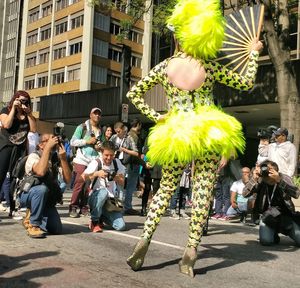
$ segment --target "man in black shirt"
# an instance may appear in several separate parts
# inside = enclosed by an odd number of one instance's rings
[[[262,245],[270,245],[279,243],[280,239],[277,233],[281,233],[288,236],[294,240],[297,246],[300,246],[300,215],[295,210],[291,197],[298,198],[300,194],[299,188],[295,186],[290,177],[278,172],[278,165],[274,162],[266,160],[254,169],[252,177],[249,182],[245,186],[243,192],[243,197],[248,197],[253,194],[257,194],[254,208],[255,212],[262,214],[259,225],[259,240]]]

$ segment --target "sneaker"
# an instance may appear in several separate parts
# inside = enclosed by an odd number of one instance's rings
[[[219,220],[224,221],[229,221],[230,219],[231,218],[225,215],[223,215],[223,216],[219,218]]]
[[[79,218],[79,213],[77,212],[77,208],[75,207],[71,207],[71,209],[69,213],[69,217],[74,218]]]
[[[23,219],[23,217],[19,211],[13,211],[12,214],[12,216],[14,220],[18,220],[18,221]]]
[[[32,224],[29,224],[27,229],[27,233],[29,237],[34,238],[45,238],[45,236],[46,236],[44,231],[42,230],[41,229],[41,228],[37,226],[33,226]]]
[[[98,233],[103,231],[98,222],[96,222],[90,221],[89,228],[93,233]]]
[[[79,215],[84,217],[89,216],[89,210],[88,206],[83,206],[80,210]]]
[[[125,216],[126,215],[140,215],[140,211],[139,213],[138,211],[131,208],[124,211]]]
[[[217,220],[221,218],[222,216],[223,215],[217,213],[215,214],[212,216],[211,215],[211,219]]]
[[[171,212],[169,218],[177,220],[180,220],[180,216],[177,214],[176,214],[175,210],[171,210]]]
[[[27,230],[30,224],[30,213],[31,215],[30,210],[31,209],[27,208],[25,217],[23,221],[22,222],[23,225],[26,230]]]
[[[181,211],[183,212],[180,212],[180,217],[182,217],[187,220],[191,218],[188,214],[185,213],[185,211]]]

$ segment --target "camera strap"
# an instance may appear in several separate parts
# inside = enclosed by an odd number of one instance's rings
[[[267,194],[267,198],[269,206],[268,205],[269,209],[271,207],[271,203],[274,196],[275,191],[277,187],[277,184],[275,184],[273,188],[273,190],[270,198],[269,191],[269,186],[267,186],[268,192]]]

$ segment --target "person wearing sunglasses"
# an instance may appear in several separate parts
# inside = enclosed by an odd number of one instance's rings
[[[0,160],[1,158],[0,167],[0,187],[1,187],[6,177],[8,177],[14,166],[18,158],[26,154],[27,140],[27,136],[29,132],[36,132],[36,120],[32,113],[32,108],[31,99],[28,93],[20,90],[15,93],[6,107],[3,107],[0,113],[0,120],[2,124],[0,132]],[[11,212],[13,207],[11,205]]]

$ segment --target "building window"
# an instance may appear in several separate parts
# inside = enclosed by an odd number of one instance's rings
[[[70,0],[70,5],[73,4],[80,2],[80,0]]]
[[[121,31],[121,29],[120,25],[113,23],[111,23],[110,26],[110,33],[114,35],[119,35]]]
[[[43,27],[41,28],[40,37],[40,41],[43,41],[50,38],[51,36],[51,26],[50,28],[47,24],[47,27]]]
[[[39,7],[37,8],[35,8],[29,11],[28,22],[31,23],[37,21],[39,18]]]
[[[58,11],[67,7],[68,5],[69,0],[57,0],[56,3],[56,11]]]
[[[61,71],[63,72],[53,73],[52,78],[52,84],[54,85],[64,83],[64,71]]]
[[[45,3],[42,8],[42,17],[45,17],[51,14],[52,12],[52,3],[48,3],[50,2],[46,3]]]
[[[96,38],[94,38],[93,41],[93,54],[104,58],[108,58],[108,49],[109,45],[108,42],[106,42]]]
[[[62,58],[66,56],[66,47],[59,47],[61,48],[54,49],[53,54],[53,58],[54,60]]]
[[[126,11],[126,2],[125,2],[121,0],[112,0],[111,2],[116,8],[118,10],[125,13]]]
[[[80,78],[80,67],[69,67],[68,70],[68,81],[72,81],[79,80]]]
[[[70,51],[69,49],[69,55],[72,55],[77,54],[82,52],[82,42],[78,42],[78,43],[71,44],[69,47]]]
[[[120,81],[121,77],[117,75],[113,75],[109,74],[107,76],[107,85],[112,87],[116,87],[120,86]]]
[[[29,90],[34,89],[35,81],[34,79],[29,79],[31,80],[25,80],[24,84],[24,88],[25,90]]]
[[[68,23],[66,19],[66,22],[61,23],[56,25],[55,28],[55,35],[58,35],[63,33],[67,31],[68,27]]]
[[[131,66],[139,68],[141,68],[141,66],[142,58],[140,57],[135,56],[131,56]]]
[[[38,37],[38,32],[39,31],[35,30],[33,31],[29,33],[28,32],[27,39],[27,46],[37,43]]]
[[[96,28],[103,31],[108,32],[110,31],[110,17],[97,12],[95,12],[94,19],[94,24],[95,28]]]
[[[73,29],[83,26],[84,17],[85,16],[81,15],[76,17],[72,19],[71,20],[71,29]]]
[[[121,62],[122,52],[118,49],[114,47],[110,47],[108,51],[108,59],[110,59],[117,62]]]
[[[96,65],[92,65],[92,82],[102,84],[106,84],[107,82],[107,69]]]
[[[49,56],[50,52],[47,50],[43,50],[39,52],[39,64],[48,63],[49,61]]]
[[[132,29],[128,34],[128,40],[135,42],[139,44],[142,44],[142,37],[143,37],[142,33],[136,31],[132,31]]]
[[[38,82],[37,87],[39,88],[46,87],[48,84],[48,76],[38,76]]]
[[[26,68],[35,66],[37,64],[36,60],[37,60],[36,54],[29,54],[31,55],[26,55],[25,66]]]

